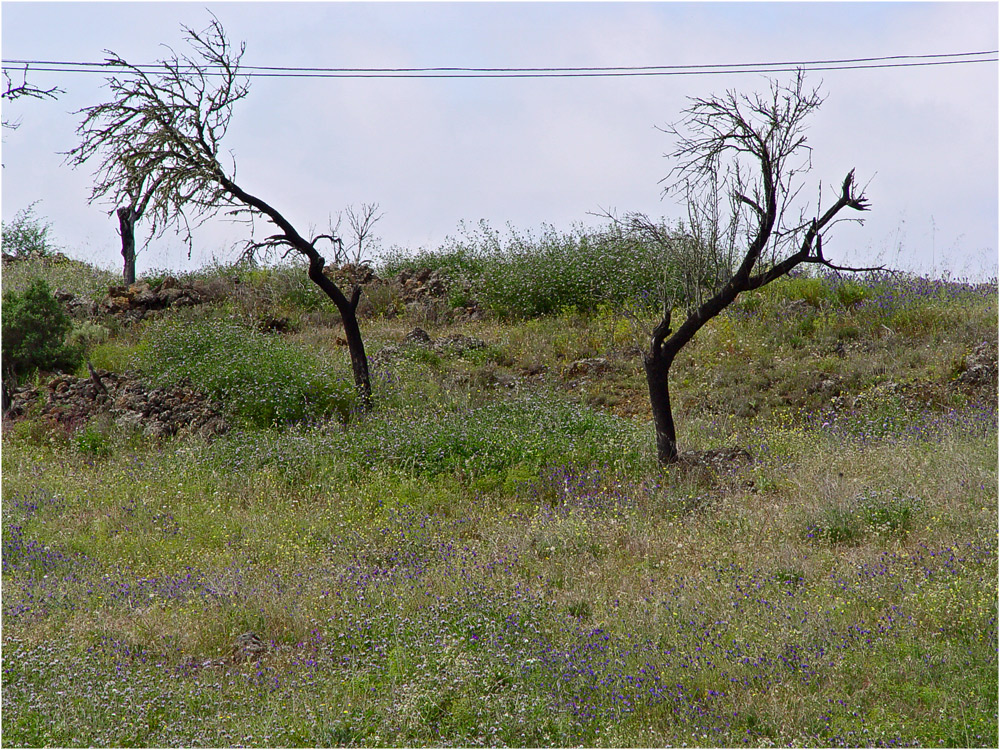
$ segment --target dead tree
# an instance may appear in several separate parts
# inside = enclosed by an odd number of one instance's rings
[[[281,212],[237,182],[235,160],[229,157],[224,165],[221,147],[236,103],[249,94],[249,78],[239,72],[245,44],[232,48],[219,21],[215,18],[203,32],[182,27],[193,54],[180,56],[173,52],[150,72],[150,66],[135,66],[110,51],[107,62],[122,72],[107,79],[112,96],[109,101],[78,111],[84,117],[78,131],[82,143],[66,154],[68,163],[79,167],[94,158],[98,160],[90,202],[109,201],[118,213],[126,265],[134,255],[134,238],[130,249],[125,246],[139,217],[149,221],[151,238],[174,226],[191,249],[191,228],[222,211],[233,220],[248,222],[252,234],[254,221],[262,218],[278,228],[278,233],[259,243],[251,239],[248,247],[283,245],[308,259],[308,276],[334,303],[342,318],[362,410],[371,408],[372,396],[368,363],[356,315],[362,287],[355,285],[346,293],[323,272],[327,264],[317,245],[326,241],[340,248],[338,236],[320,235],[310,238],[300,234]]]
[[[686,318],[673,329],[673,310],[679,299],[664,299],[663,315],[650,333],[643,357],[656,437],[657,458],[662,465],[676,462],[679,456],[669,390],[669,373],[677,355],[702,327],[736,300],[739,294],[761,288],[803,264],[816,264],[840,271],[882,270],[839,266],[828,261],[823,252],[823,237],[842,217],[843,210],[868,211],[869,203],[856,184],[853,168],[839,186],[839,192],[824,210],[821,204],[811,218],[802,210],[792,217],[802,184],[800,176],[811,167],[804,131],[806,118],[823,103],[817,91],[806,91],[801,71],[790,85],[772,82],[767,95],[744,95],[730,90],[725,95],[692,100],[681,121],[665,130],[677,139],[677,149],[669,155],[677,163],[667,178],[669,191],[681,191],[689,212],[689,234],[682,239],[641,214],[628,214],[619,224],[661,245],[680,267]]]

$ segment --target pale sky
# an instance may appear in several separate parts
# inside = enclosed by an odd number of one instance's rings
[[[277,207],[301,232],[326,230],[329,218],[351,203],[378,202],[385,215],[377,229],[384,247],[435,249],[464,222],[536,231],[545,223],[562,230],[600,222],[591,214],[608,208],[680,219],[684,207],[662,197],[659,182],[671,169],[672,138],[656,128],[678,120],[688,97],[703,97],[728,90],[765,91],[765,75],[745,74],[543,79],[253,79],[249,96],[237,105],[224,145],[235,157],[240,185]],[[979,52],[998,48],[998,3],[274,3],[270,2],[78,3],[2,2],[2,58],[6,60],[101,61],[108,49],[137,64],[164,58],[163,43],[185,51],[180,25],[203,29],[215,13],[233,43],[246,42],[245,65],[309,67],[555,67],[737,64]],[[873,205],[864,225],[840,224],[824,242],[825,255],[838,263],[879,264],[936,275],[989,277],[997,275],[998,199],[998,63],[815,72],[806,75],[827,97],[807,131],[814,162],[803,196],[831,195],[852,167]],[[60,154],[76,146],[77,110],[106,100],[101,74],[29,72],[32,84],[66,90],[55,102],[25,99],[3,104],[3,118],[22,122],[3,136],[2,213],[5,221],[34,201],[67,254],[110,268],[121,268],[120,246],[109,206],[87,204],[91,172],[66,167]],[[139,255],[138,273],[153,268],[183,269],[234,257],[233,245],[246,238],[246,227],[215,220],[196,230],[192,260],[178,237],[165,234]]]

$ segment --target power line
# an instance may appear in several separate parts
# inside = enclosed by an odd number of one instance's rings
[[[904,55],[826,60],[690,65],[584,67],[516,67],[494,68],[459,67],[381,68],[336,68],[257,66],[240,66],[244,76],[252,78],[558,78],[705,75],[792,72],[802,69],[809,71],[855,70],[936,66],[996,62],[998,50],[940,54]],[[123,70],[122,66],[109,61],[91,62],[28,60],[7,60],[2,63],[4,68],[28,67],[37,72],[82,73],[106,74],[110,70]],[[164,69],[163,63],[135,65],[141,72],[156,73]],[[205,65],[210,75],[217,66]]]

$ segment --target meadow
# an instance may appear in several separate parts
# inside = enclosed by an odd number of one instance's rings
[[[102,418],[68,429],[31,416],[4,424],[2,441],[2,728],[5,746],[997,746],[997,286],[898,274],[789,277],[744,297],[707,326],[680,356],[671,381],[681,450],[741,448],[750,456],[724,465],[659,467],[638,346],[664,273],[650,254],[628,274],[614,274],[624,258],[647,251],[583,232],[506,236],[482,228],[438,251],[387,257],[376,270],[386,278],[406,268],[437,268],[453,282],[441,299],[406,305],[390,285],[369,290],[361,324],[372,365],[376,409],[359,414],[336,314],[297,266],[205,268],[190,275],[232,285],[222,300],[129,323],[105,318],[75,324],[95,368],[138,373],[152,385],[187,382],[224,404],[232,429],[219,437],[154,437]],[[96,300],[107,291],[107,273],[30,259],[4,267],[5,292],[37,275]],[[476,339],[477,346],[427,346],[404,338],[418,325],[435,341]],[[986,378],[969,376],[979,357],[991,362]],[[260,325],[277,317],[287,324],[281,334]],[[246,633],[258,636],[253,654],[241,648]],[[463,314],[473,298],[482,314]]]

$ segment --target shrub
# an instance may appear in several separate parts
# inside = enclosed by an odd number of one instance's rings
[[[197,388],[224,403],[234,415],[259,428],[333,416],[346,419],[353,404],[353,387],[342,375],[333,372],[329,363],[312,353],[283,339],[278,335],[265,333],[225,320],[200,320],[184,323],[167,320],[149,328],[138,348],[135,363],[156,385],[176,384],[186,379]]]
[[[35,256],[47,256],[57,249],[49,238],[51,224],[43,219],[34,216],[34,202],[28,207],[17,212],[11,222],[2,224],[0,245],[4,254],[23,259]]]
[[[12,291],[3,295],[2,350],[5,374],[10,374],[16,379],[35,370],[72,370],[78,366],[82,358],[82,348],[68,344],[65,340],[73,325],[68,315],[52,294],[45,279],[37,278],[21,293]]]

